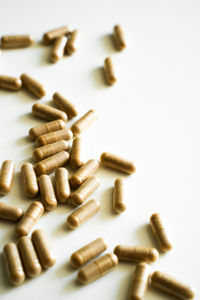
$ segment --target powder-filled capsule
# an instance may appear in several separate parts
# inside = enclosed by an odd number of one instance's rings
[[[22,217],[24,213],[23,209],[22,208],[11,205],[9,205],[6,203],[0,202],[0,219],[2,219],[17,222],[15,221],[19,221]]]
[[[77,47],[79,43],[80,32],[78,30],[74,30],[76,31],[73,31],[70,35],[68,39],[65,47],[65,51],[67,55],[71,55],[75,52],[77,51]]]
[[[127,174],[132,174],[136,169],[133,163],[133,162],[130,161],[115,154],[107,152],[105,152],[101,154],[100,161],[103,165],[112,169],[123,172]]]
[[[143,300],[149,283],[150,271],[150,267],[148,264],[144,263],[141,263],[137,265],[135,270],[131,284],[130,292],[129,294],[129,298],[133,300]]]
[[[0,172],[0,194],[3,195],[7,194],[11,189],[14,177],[15,165],[15,163],[11,160],[5,160],[2,164]]]
[[[45,96],[46,94],[46,89],[43,84],[42,84],[29,75],[25,73],[23,74],[22,74],[20,78],[21,78],[23,86],[24,87],[35,96],[38,98],[41,98]]]
[[[115,247],[114,252],[118,257],[119,260],[122,261],[135,262],[137,263],[142,262],[151,263],[156,261],[159,257],[159,255],[158,251],[154,248],[151,247],[137,246],[119,245]]]
[[[94,121],[98,118],[96,112],[94,110],[90,110],[85,114],[78,120],[72,125],[71,129],[74,135],[78,135],[80,134],[86,129],[91,126]]]
[[[36,175],[34,169],[33,165],[30,163],[24,163],[21,168],[22,181],[23,181],[24,192],[27,197],[32,198],[36,197],[39,192],[39,189]]]
[[[117,79],[115,75],[114,67],[113,62],[111,58],[112,57],[109,57],[104,60],[104,67],[105,77],[108,84],[109,85],[114,85],[116,83]]]
[[[66,125],[64,121],[62,120],[56,120],[48,122],[45,123],[34,127],[29,130],[29,135],[30,139],[34,140],[39,136],[50,132],[57,131],[61,129],[65,128]]]
[[[44,159],[48,157],[58,153],[62,151],[67,151],[69,148],[69,143],[66,141],[63,140],[50,144],[45,145],[41,147],[35,149],[33,152],[32,156],[35,161],[39,161]]]
[[[66,113],[69,119],[71,119],[77,116],[78,114],[77,110],[74,104],[67,99],[62,95],[59,93],[57,92],[53,94],[53,102],[58,108]]]
[[[57,200],[61,203],[66,203],[68,200],[70,196],[70,189],[68,177],[68,170],[64,168],[58,168],[55,173],[56,192],[56,194]]]
[[[41,103],[35,103],[32,107],[32,111],[33,115],[34,115],[45,120],[56,120],[60,119],[66,122],[68,118],[65,112],[62,111],[48,105]]]
[[[20,48],[27,47],[31,46],[34,42],[34,40],[32,36],[30,35],[11,35],[9,36],[3,36],[1,39],[1,48],[4,49],[9,49]]]
[[[126,48],[126,44],[123,30],[121,26],[120,25],[116,25],[115,24],[114,29],[113,35],[116,47],[119,51],[121,51],[125,49]]]
[[[7,89],[7,90],[16,91],[20,89],[22,85],[22,82],[20,78],[13,77],[4,75],[0,75],[0,88]]]
[[[126,206],[124,198],[124,180],[121,178],[117,178],[114,183],[113,196],[113,209],[115,213],[119,214],[125,211],[126,210]]]
[[[71,168],[73,169],[77,169],[83,166],[84,162],[82,161],[81,156],[82,141],[80,137],[75,137],[73,140],[72,146],[71,148],[70,159],[69,163]]]
[[[41,196],[42,202],[46,210],[50,211],[56,208],[57,204],[57,200],[55,194],[53,185],[51,179],[48,175],[43,175],[39,177],[39,184]]]
[[[99,162],[98,161],[94,159],[90,159],[71,176],[70,180],[70,184],[74,187],[80,186],[83,183],[92,175],[96,172],[99,166]]]
[[[67,37],[65,36],[61,36],[57,37],[54,41],[51,52],[50,57],[50,61],[54,63],[55,63],[61,59],[64,55],[65,47],[67,41]]]
[[[66,35],[72,31],[70,30],[69,26],[62,26],[64,27],[60,27],[47,32],[43,35],[43,40],[45,44],[49,44],[54,41],[54,40],[60,36],[65,35]]]
[[[67,128],[65,128],[60,130],[48,133],[38,136],[38,138],[36,140],[36,144],[40,146],[43,146],[49,144],[54,143],[61,140],[69,140],[73,138],[73,134],[71,130]]]

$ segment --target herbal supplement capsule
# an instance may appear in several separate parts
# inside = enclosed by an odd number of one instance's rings
[[[162,220],[160,214],[156,213],[155,213],[151,215],[150,220],[150,225],[154,236],[158,244],[160,249],[164,252],[166,252],[172,249],[172,243],[171,243],[169,238]]]
[[[81,146],[82,142],[80,137],[75,137],[72,144],[70,156],[70,167],[73,169],[77,169],[81,167],[84,163],[81,159]]]
[[[104,239],[100,238],[97,238],[97,239],[86,245],[75,252],[71,255],[71,265],[76,268],[78,268],[92,259],[96,257],[100,254],[107,249],[107,245]]]
[[[39,136],[50,132],[57,131],[61,129],[65,128],[66,125],[64,121],[62,120],[56,120],[54,121],[46,122],[46,123],[39,125],[30,129],[29,132],[29,137],[33,140],[34,140]]]
[[[125,49],[123,48],[126,48],[126,44],[124,36],[124,33],[121,26],[119,25],[115,25],[114,27],[114,31],[113,35],[116,47],[117,47],[117,49],[121,51]]]
[[[60,36],[65,35],[66,35],[70,32],[70,28],[68,26],[65,26],[58,28],[45,33],[43,36],[43,42],[44,40],[45,44],[49,44],[54,41],[54,40]]]
[[[130,174],[136,171],[134,164],[130,161],[123,158],[122,157],[112,153],[106,152],[105,152],[101,154],[100,161],[103,165],[112,169],[123,172],[127,174]]]
[[[41,266],[36,253],[32,242],[31,239],[26,236],[21,236],[23,237],[20,237],[17,244],[23,263],[26,275],[29,277],[34,278],[40,275],[40,274],[42,270]]]
[[[141,263],[137,265],[134,273],[132,281],[131,286],[129,297],[130,299],[135,300],[143,300],[148,286],[150,274],[150,267],[148,264],[144,263]]]
[[[125,211],[126,210],[126,206],[124,200],[124,180],[121,178],[117,178],[114,183],[113,198],[113,210],[117,213],[119,214]]]
[[[77,209],[70,214],[67,219],[66,224],[70,229],[75,229],[81,225],[83,223],[93,216],[98,212],[100,208],[100,204],[99,201],[93,199],[88,201],[87,202]]]
[[[66,113],[69,119],[71,119],[77,116],[78,114],[77,110],[74,104],[70,102],[70,101],[60,94],[60,93],[57,92],[53,94],[53,102],[58,108]]]
[[[99,166],[99,162],[98,161],[94,159],[90,159],[71,176],[70,181],[71,185],[74,187],[79,186],[87,180],[90,176],[96,172]]]
[[[114,254],[107,254],[97,259],[79,270],[78,275],[78,280],[83,284],[87,284],[103,276],[104,275],[118,264],[118,259],[116,255]]]
[[[66,141],[62,140],[60,141],[37,148],[34,150],[32,156],[35,161],[39,161],[62,151],[67,151],[69,148],[69,143]]]
[[[42,203],[38,202],[34,202],[30,204],[24,215],[16,226],[15,231],[18,235],[28,235],[28,234],[32,228],[37,222],[39,218],[40,218],[44,211],[44,207],[43,207]]]
[[[36,144],[40,146],[43,146],[49,144],[54,143],[61,140],[69,140],[73,138],[73,134],[71,130],[66,128],[60,130],[51,132],[40,136],[36,139]]]
[[[12,36],[3,36],[1,39],[1,48],[4,49],[20,48],[27,47],[31,46],[34,42],[34,40],[32,36],[28,35],[16,35]]]
[[[156,249],[151,247],[135,246],[134,246],[119,245],[115,247],[114,252],[118,257],[119,260],[122,261],[137,262],[135,263],[143,262],[150,263],[154,262],[159,258],[159,254],[157,250]]]
[[[25,275],[22,264],[19,252],[17,247],[15,243],[11,243],[11,242],[5,245],[3,249],[3,256],[5,263],[6,270],[8,278],[11,284],[16,286],[21,284],[23,283],[25,279]]]
[[[64,55],[65,46],[67,41],[67,37],[64,36],[60,36],[56,38],[53,44],[53,45],[50,56],[50,61],[54,63],[60,60]]]
[[[48,105],[40,103],[35,103],[32,107],[32,111],[33,115],[34,115],[45,120],[56,120],[60,119],[66,122],[68,118],[66,114],[62,111]]]
[[[23,180],[24,192],[27,197],[32,198],[36,197],[39,192],[39,186],[38,188],[37,178],[34,169],[33,165],[30,163],[24,163],[21,168],[22,180]]]
[[[100,184],[100,182],[98,178],[94,176],[91,176],[80,186],[71,194],[71,199],[72,205],[77,206],[81,205],[82,204],[87,200],[89,196],[93,194],[99,186]]]
[[[39,162],[35,165],[35,171],[38,176],[42,175],[43,174],[49,173],[60,167],[61,167],[66,164],[69,158],[69,153],[65,151],[62,151],[45,159]]]
[[[15,165],[15,163],[11,160],[5,160],[2,164],[0,172],[0,194],[3,195],[7,194],[11,189],[14,177]]]
[[[68,55],[72,55],[75,51],[76,52],[79,41],[79,36],[80,34],[78,30],[74,30],[76,31],[73,31],[70,35],[68,39],[65,47],[65,51]]]
[[[55,194],[53,185],[51,179],[48,175],[43,175],[39,177],[39,184],[42,201],[43,205],[44,205],[45,209],[49,211],[55,209],[57,205],[57,202]]]
[[[39,229],[37,230],[35,230],[32,234],[32,241],[41,264],[44,269],[47,269],[51,267],[55,264],[56,260],[56,259],[49,243],[47,236],[43,230]]]
[[[20,78],[21,78],[23,86],[24,87],[35,96],[38,98],[41,98],[45,96],[46,94],[46,88],[39,82],[27,74],[25,73],[23,74],[22,74]]]
[[[22,85],[22,83],[21,79],[9,76],[4,75],[0,75],[0,88],[6,89],[8,90],[15,91],[20,89]]]
[[[24,213],[23,209],[20,208],[15,206],[6,204],[7,203],[0,202],[0,219],[2,219],[12,221],[19,221],[22,217]]]
[[[55,173],[56,191],[57,200],[61,203],[66,203],[68,200],[70,196],[70,188],[68,178],[68,173],[67,169],[63,168],[58,168]]]
[[[114,69],[113,62],[111,58],[112,57],[109,57],[104,60],[104,69],[106,80],[108,84],[108,85],[112,85],[116,83],[117,80],[115,74]]]
[[[159,271],[155,271],[151,276],[151,285],[156,288],[171,295],[183,300],[192,299],[195,297],[195,290],[191,287],[186,284],[167,274]]]
[[[86,129],[97,119],[97,115],[95,111],[94,110],[90,110],[77,121],[72,125],[71,129],[74,135],[78,135],[80,134]]]

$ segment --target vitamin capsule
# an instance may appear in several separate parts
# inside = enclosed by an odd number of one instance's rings
[[[39,186],[38,188],[37,178],[34,169],[33,165],[30,163],[24,163],[21,168],[22,180],[23,180],[24,192],[27,197],[32,198],[36,197],[39,192]]]
[[[124,180],[121,178],[117,178],[114,183],[113,198],[113,208],[114,212],[119,214],[125,211],[126,210],[126,206],[124,200]]]
[[[86,129],[91,126],[93,122],[97,119],[97,115],[95,111],[94,110],[90,110],[77,121],[72,125],[71,129],[74,135],[78,135],[80,134]]]
[[[71,199],[72,205],[77,206],[78,206],[84,203],[88,198],[90,196],[96,191],[100,184],[100,182],[98,178],[94,176],[91,176],[80,186],[71,194]]]
[[[47,120],[56,120],[60,119],[66,122],[68,118],[67,117],[66,113],[65,113],[62,111],[48,105],[40,103],[35,103],[32,107],[32,111],[33,115],[34,115],[40,118]]]
[[[65,128],[66,125],[64,121],[62,120],[56,120],[54,121],[46,122],[46,123],[39,125],[30,129],[29,132],[29,137],[33,140],[34,140],[39,136],[50,132],[57,131],[61,129]]]
[[[114,33],[113,35],[115,43],[117,49],[121,51],[125,49],[123,48],[126,48],[125,38],[124,37],[124,33],[121,26],[119,25],[115,25],[114,28]]]
[[[28,35],[15,35],[13,36],[3,36],[1,39],[1,48],[3,49],[7,49],[20,48],[27,47],[31,46],[34,42],[34,40],[32,36]]]
[[[77,116],[78,114],[77,110],[74,104],[70,102],[70,101],[60,94],[60,93],[57,92],[53,94],[53,102],[58,108],[66,113],[69,119],[71,119]]]
[[[136,266],[136,267],[132,281],[131,285],[130,294],[130,299],[135,300],[143,300],[148,286],[150,274],[150,267],[148,264],[144,263],[141,263]]]
[[[48,175],[43,175],[39,177],[39,184],[41,196],[42,202],[46,210],[50,211],[56,208],[57,204],[56,195],[55,197],[54,188],[51,179]]]
[[[154,236],[158,244],[160,249],[164,252],[166,252],[172,249],[172,243],[171,243],[169,238],[162,220],[160,214],[156,213],[153,213],[150,219],[150,225]]]
[[[81,225],[83,223],[93,216],[98,212],[100,208],[100,204],[99,201],[93,199],[88,201],[87,202],[77,209],[70,214],[67,219],[66,224],[70,229],[75,229]]]
[[[75,252],[71,255],[71,265],[76,268],[78,268],[92,259],[96,257],[100,254],[107,249],[107,245],[104,239],[100,238],[97,238],[97,239],[86,245]]]
[[[80,137],[75,137],[72,144],[70,156],[70,161],[69,163],[71,168],[74,169],[80,168],[84,163],[81,159],[81,146],[82,142]]]
[[[92,159],[90,160],[89,160],[80,168],[71,176],[70,180],[70,184],[74,187],[79,186],[87,180],[90,176],[96,172],[99,166],[98,160]]]
[[[39,176],[43,174],[49,173],[60,167],[61,167],[66,164],[69,158],[69,154],[68,152],[62,151],[43,160],[39,162],[35,165],[35,171],[38,176]]]
[[[44,40],[45,44],[49,44],[54,41],[54,40],[60,36],[65,35],[66,35],[71,32],[70,28],[68,26],[65,26],[58,28],[45,33],[43,36],[43,42]]]
[[[44,211],[44,207],[43,207],[42,203],[38,202],[34,202],[30,204],[24,215],[19,222],[16,227],[15,230],[16,233],[21,236],[22,235],[28,235],[28,234],[32,228],[37,222],[38,220],[42,215]]]
[[[116,83],[117,80],[115,74],[113,63],[112,59],[109,57],[104,60],[104,69],[106,80],[108,84],[108,85],[112,85]]]
[[[21,284],[23,283],[25,279],[25,275],[22,264],[19,252],[17,247],[15,243],[11,243],[11,242],[5,245],[3,249],[3,256],[5,263],[6,270],[8,278],[11,284],[16,286]]]
[[[69,148],[69,143],[66,141],[62,140],[60,141],[37,148],[33,151],[33,155],[32,156],[35,161],[39,161],[44,159],[48,157],[58,153],[62,151],[67,151]]]
[[[80,34],[78,30],[74,30],[76,31],[73,31],[70,35],[68,39],[65,47],[65,51],[67,55],[71,55],[75,52],[76,52],[78,44],[79,44],[79,36]]]
[[[21,79],[9,76],[4,75],[0,75],[0,88],[6,89],[8,90],[15,91],[20,89],[22,85],[22,83]]]
[[[5,204],[7,203],[0,202],[0,219],[2,219],[12,221],[19,221],[22,217],[24,213],[23,209],[22,209],[18,207],[14,207],[16,206]]]
[[[118,260],[116,255],[114,254],[107,254],[99,258],[82,268],[78,273],[78,280],[83,284],[87,284],[101,277],[111,270],[118,264]]]
[[[5,160],[2,164],[0,172],[0,194],[3,195],[7,194],[11,189],[14,177],[15,165],[13,161],[11,160]]]
[[[61,203],[66,203],[68,200],[70,196],[70,188],[68,178],[68,173],[67,169],[63,168],[58,168],[55,173],[56,191],[57,200]]]
[[[21,78],[23,86],[24,87],[35,96],[38,98],[41,98],[45,96],[46,94],[46,88],[39,82],[27,74],[23,73],[25,74],[22,74],[20,78]]]
[[[119,260],[121,261],[138,262],[136,263],[143,262],[149,263],[154,262],[159,258],[159,254],[157,250],[155,248],[139,246],[131,246],[119,245],[115,247],[114,252],[117,255]]]
[[[40,136],[36,139],[36,143],[37,145],[42,146],[53,143],[63,140],[69,140],[73,138],[73,134],[71,130],[66,128],[60,130],[48,133],[45,134]]]
[[[53,45],[50,56],[50,61],[54,63],[60,60],[64,55],[65,46],[67,41],[67,38],[64,36],[60,36],[56,38],[53,44]]]
[[[31,239],[26,236],[21,236],[23,237],[20,237],[17,244],[23,263],[26,275],[31,278],[34,278],[40,275],[42,269],[40,264]]]
[[[188,299],[193,299],[195,296],[195,290],[191,287],[186,284],[167,274],[159,271],[155,271],[151,276],[151,285],[156,288],[171,295],[184,300]]]
[[[44,269],[47,269],[51,267],[55,264],[56,260],[56,259],[49,243],[47,236],[43,230],[39,229],[37,230],[35,230],[32,234],[32,241],[41,264]]]
[[[131,174],[132,173],[136,170],[134,165],[133,162],[127,160],[117,155],[111,153],[105,152],[101,154],[100,161],[103,165],[112,169],[123,172],[127,174]]]

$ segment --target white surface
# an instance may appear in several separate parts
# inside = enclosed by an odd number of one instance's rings
[[[71,270],[68,264],[71,253],[100,235],[108,240],[109,252],[119,243],[138,245],[155,246],[147,224],[152,213],[159,212],[164,215],[174,241],[174,250],[160,257],[159,261],[152,265],[153,270],[161,269],[200,289],[199,273],[200,233],[199,208],[200,190],[199,186],[200,150],[199,127],[200,94],[199,90],[200,48],[199,36],[200,22],[200,3],[196,1],[131,1],[127,0],[119,1],[77,1],[46,1],[14,1],[1,1],[1,16],[0,21],[1,35],[8,34],[31,33],[38,43],[34,46],[26,49],[1,51],[0,66],[1,73],[17,76],[24,72],[28,72],[46,85],[49,93],[41,102],[49,101],[55,91],[61,92],[78,106],[81,115],[92,108],[98,112],[99,120],[83,134],[84,146],[83,159],[98,158],[103,151],[118,153],[133,160],[138,171],[131,176],[122,176],[127,178],[128,209],[123,215],[117,216],[112,214],[111,205],[113,180],[121,173],[100,169],[97,173],[102,183],[100,188],[93,196],[102,203],[101,212],[74,232],[64,229],[64,222],[71,209],[63,205],[42,217],[35,228],[42,228],[46,230],[52,242],[57,258],[56,265],[36,279],[26,281],[22,286],[15,288],[9,286],[4,271],[2,258],[0,264],[0,297],[5,300],[14,299],[74,299],[118,300],[127,299],[130,282],[134,269],[134,265],[122,263],[113,271],[90,285],[81,287],[75,283],[76,271]],[[34,146],[27,138],[29,128],[41,122],[30,115],[32,105],[37,101],[23,90],[15,93],[0,90],[1,162],[6,159],[13,159],[17,165],[16,174],[12,191],[0,200],[21,206],[26,209],[30,202],[23,194],[19,171],[21,164],[30,159]],[[66,57],[57,64],[48,64],[49,48],[38,44],[44,32],[66,24],[80,29],[82,36],[78,52],[71,57]],[[115,64],[118,83],[112,87],[105,86],[100,68],[106,56],[112,56]],[[115,50],[109,37],[116,22],[122,24],[126,35],[128,48],[120,53]],[[15,241],[14,232],[15,225],[0,221],[0,251],[8,241]],[[149,289],[144,299],[150,300],[167,299],[173,298]]]

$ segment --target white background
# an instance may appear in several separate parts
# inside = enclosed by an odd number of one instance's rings
[[[128,0],[74,1],[24,0],[18,1],[2,0],[0,6],[1,13],[0,24],[1,35],[10,34],[31,33],[37,42],[32,48],[2,51],[0,59],[0,73],[17,76],[26,71],[46,85],[48,92],[42,102],[50,101],[54,92],[59,91],[76,104],[81,115],[90,109],[95,109],[99,115],[98,121],[83,134],[83,157],[86,162],[90,158],[98,158],[102,152],[108,151],[120,154],[134,161],[137,171],[131,176],[125,176],[127,184],[127,210],[123,215],[117,216],[112,213],[112,190],[114,179],[122,174],[101,167],[97,173],[101,181],[101,187],[93,196],[101,202],[101,210],[96,216],[75,231],[67,230],[64,226],[65,219],[72,209],[66,205],[59,205],[55,211],[47,213],[41,218],[35,228],[43,228],[48,234],[57,257],[56,265],[36,279],[29,279],[20,287],[11,287],[7,281],[2,259],[0,263],[0,297],[5,300],[14,299],[82,299],[126,300],[135,265],[121,262],[115,270],[88,286],[80,286],[76,284],[76,272],[69,267],[69,258],[72,252],[101,235],[108,241],[110,252],[119,243],[134,245],[156,246],[149,229],[149,217],[154,212],[160,212],[164,217],[174,242],[174,249],[169,253],[160,256],[160,260],[152,265],[152,270],[163,270],[200,289],[199,269],[200,237],[200,184],[200,141],[199,137],[200,121],[200,94],[199,89],[200,71],[200,5],[199,1],[170,0],[166,1],[132,1]],[[20,206],[26,209],[31,201],[24,196],[19,171],[22,163],[30,160],[34,146],[27,138],[28,129],[42,122],[30,115],[32,105],[38,101],[23,90],[18,92],[9,92],[0,90],[0,154],[1,162],[6,159],[13,159],[16,163],[16,173],[12,191],[0,200]],[[80,30],[82,35],[78,52],[71,57],[66,57],[57,64],[50,64],[48,60],[51,48],[43,46],[39,43],[44,32],[66,24]],[[106,86],[100,69],[106,56],[113,56],[118,83],[112,87]],[[126,35],[127,49],[122,52],[115,51],[110,35],[116,23],[122,24]],[[15,241],[14,229],[15,225],[1,221],[0,226],[0,251],[7,242]],[[146,300],[173,299],[150,288],[145,296]]]

